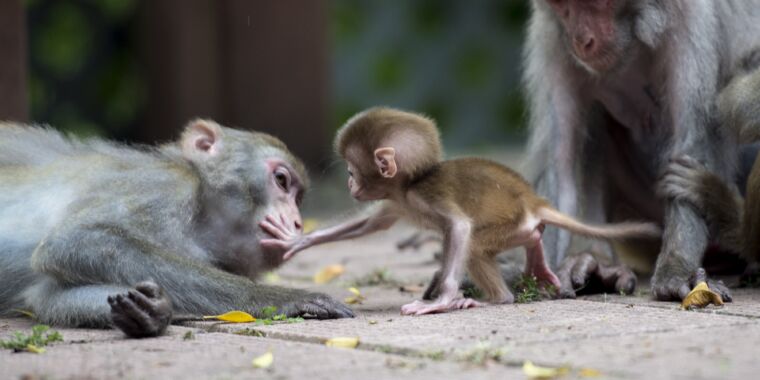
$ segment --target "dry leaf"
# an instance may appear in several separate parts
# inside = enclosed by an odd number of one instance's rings
[[[360,292],[356,287],[351,287],[347,289],[353,294],[355,295],[348,297],[344,298],[344,302],[348,304],[360,304],[366,299]]]
[[[579,370],[578,375],[581,377],[590,378],[594,378],[602,376],[602,373],[598,370],[591,368],[583,368]]]
[[[317,219],[311,218],[307,218],[303,220],[303,232],[307,234],[315,230],[316,230],[317,226],[318,226],[319,222]]]
[[[273,363],[273,355],[271,351],[270,351],[266,353],[253,359],[252,363],[255,368],[260,368],[264,369],[270,367]]]
[[[28,344],[26,348],[27,351],[32,353],[41,354],[45,352],[46,351],[45,349],[32,344]]]
[[[550,379],[565,375],[570,370],[566,367],[553,368],[549,367],[542,367],[534,365],[531,361],[525,361],[522,368],[524,373],[528,378],[533,379]]]
[[[378,321],[376,320],[370,320],[367,322],[371,325],[375,325],[378,324]]]
[[[281,280],[280,276],[275,272],[269,272],[265,273],[263,277],[264,282],[268,283],[273,284],[279,283]]]
[[[722,297],[717,293],[710,290],[706,282],[699,282],[694,288],[684,299],[681,305],[683,309],[698,308],[703,308],[710,304],[713,304],[719,306],[723,305]]]
[[[352,349],[357,347],[359,343],[359,337],[337,337],[335,338],[328,339],[325,343],[326,346],[333,347],[344,348],[348,348]]]
[[[315,274],[313,279],[316,284],[324,284],[329,282],[333,280],[345,272],[344,266],[339,264],[334,264],[325,267],[321,270]]]
[[[412,293],[417,293],[422,292],[426,289],[422,286],[417,284],[407,284],[409,285],[404,285],[399,288],[399,291],[403,292]]]
[[[33,319],[37,319],[36,315],[32,312],[27,310],[17,309],[13,309],[10,311],[13,311],[30,318]]]
[[[257,320],[251,315],[245,312],[239,311],[231,311],[221,315],[213,316],[203,316],[203,319],[214,319],[226,322],[237,323],[242,323],[253,322]]]

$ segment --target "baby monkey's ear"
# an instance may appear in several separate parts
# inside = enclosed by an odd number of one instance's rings
[[[395,159],[395,149],[391,147],[383,147],[375,150],[374,155],[375,163],[381,175],[386,178],[392,178],[396,175],[397,171],[397,167]]]

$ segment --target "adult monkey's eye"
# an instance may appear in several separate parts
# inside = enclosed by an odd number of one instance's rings
[[[287,170],[283,168],[278,168],[274,173],[274,177],[277,184],[283,191],[288,192],[290,185],[290,178],[289,174]]]
[[[348,172],[349,177],[353,177],[353,173],[350,169],[346,172]]]

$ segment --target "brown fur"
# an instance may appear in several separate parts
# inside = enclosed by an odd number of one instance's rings
[[[613,226],[588,226],[558,212],[545,200],[536,195],[527,181],[511,169],[492,161],[476,158],[466,158],[441,161],[441,147],[434,121],[413,113],[385,108],[374,108],[352,117],[338,133],[335,144],[337,150],[347,161],[360,170],[355,179],[362,187],[386,189],[377,194],[389,194],[381,197],[396,203],[401,212],[424,225],[436,227],[444,233],[446,243],[453,238],[450,234],[462,233],[451,226],[462,219],[468,224],[467,235],[458,237],[469,242],[466,265],[471,278],[491,302],[510,302],[512,298],[503,281],[495,259],[496,254],[510,248],[523,245],[529,250],[528,261],[533,260],[533,250],[538,249],[542,269],[550,272],[544,261],[539,239],[545,222],[595,237],[614,238],[641,236],[659,236],[659,228],[653,225],[633,223]],[[386,147],[394,148],[399,157],[397,164],[402,178],[389,178],[368,174],[378,170],[373,158],[373,151]]]

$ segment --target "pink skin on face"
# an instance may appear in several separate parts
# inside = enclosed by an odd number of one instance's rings
[[[589,67],[600,72],[608,69],[616,65],[616,52],[615,7],[615,0],[546,0],[559,18],[570,40],[574,54],[579,60]]]
[[[259,244],[266,250],[282,250],[283,254],[287,251],[286,247],[276,242],[286,239],[291,240],[302,234],[303,225],[299,208],[300,199],[303,186],[293,174],[294,172],[283,160],[271,159],[266,161],[267,169],[270,180],[268,186],[271,198],[270,202],[272,206],[264,220],[258,224],[261,228],[276,239],[262,239]]]

